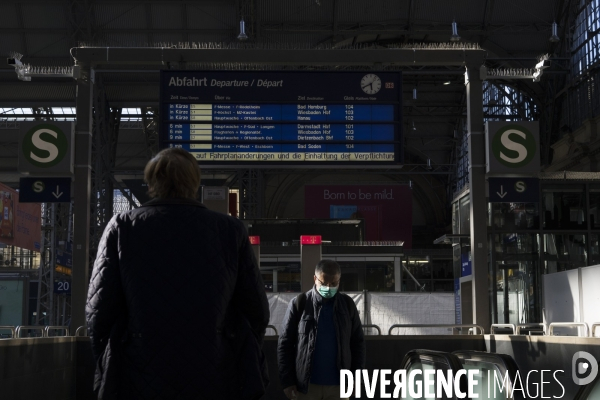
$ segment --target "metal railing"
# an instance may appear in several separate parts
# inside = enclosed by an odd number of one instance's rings
[[[84,330],[85,331],[85,335],[82,336],[88,336],[88,328],[85,326],[81,326],[76,329],[75,336],[80,336],[79,333]]]
[[[275,335],[278,336],[278,331],[274,325],[267,325],[267,329],[273,329],[271,330],[275,331]]]
[[[495,334],[495,328],[501,328],[508,329],[512,329],[512,334],[514,335],[516,331],[516,328],[514,324],[492,324],[490,330],[490,334]]]
[[[485,331],[483,327],[479,325],[473,324],[394,324],[389,328],[388,335],[391,335],[392,330],[395,328],[443,328],[462,329],[464,328],[479,329],[481,333],[479,334],[483,335]]]
[[[23,331],[32,330],[37,330],[41,331],[42,336],[40,337],[45,337],[45,327],[43,326],[18,326],[17,325],[15,338],[21,338],[21,334]]]
[[[0,330],[10,330],[11,332],[11,338],[15,338],[16,330],[15,326],[0,326]]]
[[[368,324],[366,325],[362,325],[363,330],[364,329],[366,328],[368,329],[373,328],[377,330],[378,332],[377,336],[378,335],[381,335],[381,330],[379,326],[372,324]]]
[[[600,327],[600,322],[596,323],[594,323],[591,325],[590,332],[590,337],[596,337],[595,334],[595,328]]]
[[[541,323],[528,323],[524,324],[517,324],[516,327],[516,332],[515,330],[516,335],[520,335],[522,329],[533,328],[540,328],[541,326],[544,335],[546,335],[547,329],[545,324]]]
[[[549,324],[548,333],[549,337],[553,335],[554,328],[559,327],[569,327],[573,328],[575,327],[577,328],[578,336],[582,336],[578,334],[580,332],[579,328],[584,328],[584,332],[585,334],[581,337],[589,337],[589,327],[587,323],[583,322],[554,322]]]
[[[49,332],[52,331],[62,330],[66,334],[62,335],[53,335],[56,336],[70,336],[69,333],[69,328],[66,326],[45,326],[44,329],[44,333],[45,337],[50,337]]]

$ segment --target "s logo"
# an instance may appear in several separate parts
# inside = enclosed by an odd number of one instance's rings
[[[51,167],[61,162],[67,153],[68,147],[68,141],[66,135],[56,126],[49,124],[41,124],[34,127],[28,131],[24,138],[22,147],[23,155],[28,162],[34,166],[44,168]]]
[[[572,378],[576,385],[586,385],[592,382],[598,374],[598,363],[594,356],[587,352],[583,351],[576,352],[572,359]]]
[[[496,132],[492,140],[492,151],[496,159],[505,166],[513,168],[523,167],[533,160],[537,150],[537,144],[534,136],[528,130],[521,126],[515,125],[508,125]]]

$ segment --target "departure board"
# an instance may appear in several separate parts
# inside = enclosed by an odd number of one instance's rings
[[[220,165],[272,166],[281,165],[340,165],[355,166],[375,165],[402,166],[401,113],[401,75],[397,72],[302,72],[240,71],[161,71],[160,148],[180,147],[190,151],[202,166]]]

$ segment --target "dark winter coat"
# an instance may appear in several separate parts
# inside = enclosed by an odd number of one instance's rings
[[[181,199],[155,200],[138,208],[115,216],[108,224],[101,239],[89,287],[86,314],[93,352],[97,365],[95,387],[101,399],[212,399],[219,398],[253,399],[261,396],[268,381],[261,343],[269,320],[269,308],[263,282],[243,224],[237,219],[209,210],[197,201]]]
[[[314,287],[306,293],[306,300],[303,312],[299,312],[296,305],[297,297],[290,301],[284,318],[283,329],[278,341],[278,361],[280,379],[284,389],[295,384],[299,392],[307,394],[310,380],[311,367],[317,334],[318,320],[323,301],[322,297]],[[334,322],[337,340],[337,364],[339,369],[349,369],[353,371],[357,369],[363,369],[365,365],[365,347],[361,321],[356,307],[353,300],[343,293],[337,293],[334,297]]]

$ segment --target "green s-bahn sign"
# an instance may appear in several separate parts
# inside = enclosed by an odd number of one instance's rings
[[[536,175],[540,170],[539,130],[539,126],[538,122],[504,122],[488,121],[486,126],[487,170],[488,174],[497,174],[508,175],[512,174],[523,175]]]
[[[19,171],[23,173],[49,175],[60,175],[71,174],[73,171],[73,122],[20,122],[19,150]]]

